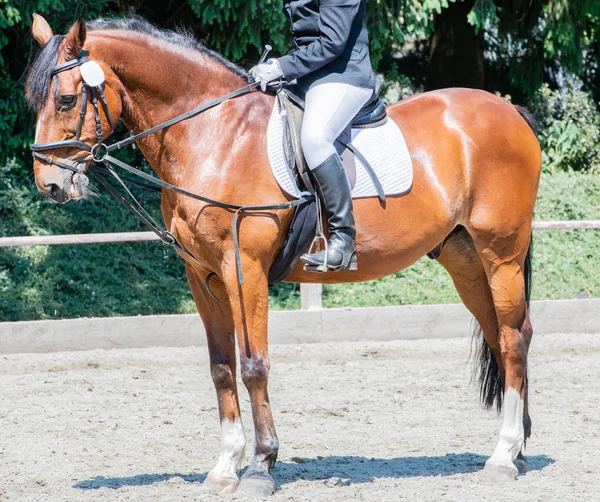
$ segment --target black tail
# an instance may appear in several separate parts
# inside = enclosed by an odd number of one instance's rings
[[[499,369],[498,364],[492,352],[483,335],[481,328],[478,323],[474,320],[473,333],[473,341],[476,345],[475,356],[476,363],[473,377],[478,381],[480,389],[480,398],[486,409],[495,406],[499,413],[502,407],[504,392],[504,384],[503,377]],[[527,304],[529,307],[532,282],[532,268],[533,236],[531,236],[530,242],[524,265],[524,270],[525,292]]]
[[[518,105],[514,105],[516,110],[527,123],[537,137],[538,127],[537,122],[534,116],[527,108]]]
[[[532,266],[533,244],[533,234],[530,235],[530,241],[524,264],[525,295],[526,295],[527,306],[529,307],[532,287]]]

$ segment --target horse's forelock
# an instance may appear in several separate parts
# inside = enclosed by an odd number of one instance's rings
[[[28,72],[25,97],[28,104],[35,112],[39,112],[45,105],[49,94],[49,89],[53,71],[57,63],[58,57],[58,49],[60,44],[65,37],[57,35],[51,38],[42,48],[32,64]]]

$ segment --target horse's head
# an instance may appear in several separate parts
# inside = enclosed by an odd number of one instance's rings
[[[39,192],[60,203],[83,198],[87,195],[88,179],[84,173],[93,156],[100,157],[103,149],[102,141],[111,134],[121,116],[122,110],[120,84],[116,76],[104,62],[94,59],[94,55],[85,50],[86,28],[84,20],[79,19],[66,36],[55,36],[46,20],[34,13],[32,31],[34,37],[43,47],[30,69],[26,86],[26,97],[29,104],[36,112],[37,118],[35,143],[32,147],[34,158],[34,173]]]

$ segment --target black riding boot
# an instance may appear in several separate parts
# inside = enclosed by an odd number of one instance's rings
[[[346,270],[356,270],[357,266],[355,242],[356,233],[354,217],[352,211],[351,188],[340,158],[337,154],[334,154],[312,171],[317,193],[324,205],[328,220],[330,231],[330,238],[327,249],[327,268],[335,271]],[[305,253],[300,259],[309,266],[304,269],[314,271],[325,262],[325,250],[312,254]]]

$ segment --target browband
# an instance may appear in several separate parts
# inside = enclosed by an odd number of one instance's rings
[[[70,60],[66,62],[56,66],[55,67],[52,73],[52,76],[64,71],[67,71],[83,64],[88,61],[88,55],[87,51],[82,50],[78,59]]]

